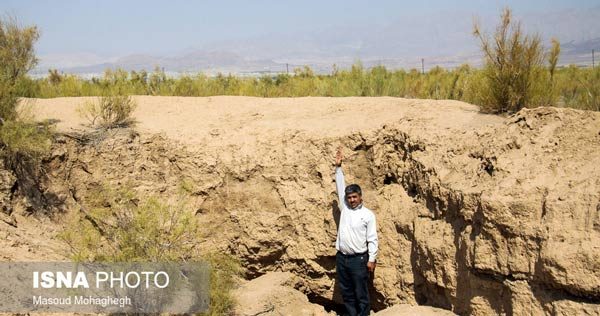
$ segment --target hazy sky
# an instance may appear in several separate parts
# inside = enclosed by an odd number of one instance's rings
[[[404,17],[434,14],[442,12],[464,13],[467,19],[475,15],[497,15],[502,7],[509,6],[517,13],[524,13],[554,11],[570,8],[581,9],[600,5],[598,0],[539,0],[517,1],[466,0],[444,1],[425,0],[415,1],[358,1],[354,0],[318,1],[309,0],[291,1],[240,0],[236,1],[130,1],[120,0],[84,1],[53,1],[1,0],[0,11],[5,14],[16,16],[23,25],[36,24],[41,30],[41,37],[36,48],[39,54],[57,54],[87,52],[104,55],[121,55],[134,53],[167,54],[190,48],[201,48],[214,41],[248,39],[276,34],[292,34],[296,32],[317,31],[347,25],[368,27],[386,24]]]

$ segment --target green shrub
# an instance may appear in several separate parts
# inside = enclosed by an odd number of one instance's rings
[[[48,71],[48,75],[47,79],[48,81],[51,85],[55,85],[60,84],[60,83],[63,79],[63,75],[61,75],[57,69],[49,69]]]
[[[39,35],[37,27],[22,27],[13,19],[0,19],[0,156],[5,159],[15,159],[19,156],[32,157],[38,157],[47,151],[50,146],[49,142],[50,130],[47,124],[38,124],[23,115],[19,108],[19,93],[30,93],[31,91],[27,88],[28,80],[26,73],[33,68],[37,61],[35,57],[33,46]]]
[[[153,73],[150,74],[148,85],[148,94],[153,95],[165,95],[169,90],[167,85],[169,81],[165,74],[163,70],[158,67],[156,67]]]
[[[104,77],[86,80],[73,75],[64,75],[53,83],[46,79],[20,78],[14,96],[40,97],[77,96],[100,96],[107,95],[106,91],[119,91],[114,95],[148,95],[197,96],[232,95],[276,97],[330,96],[335,97],[358,96],[386,96],[434,99],[452,99],[482,105],[482,110],[490,112],[516,111],[522,107],[557,105],[586,109],[597,109],[598,81],[593,74],[593,70],[574,67],[557,67],[561,45],[554,39],[550,51],[538,55],[542,62],[536,66],[530,65],[519,54],[529,54],[524,43],[534,43],[524,35],[514,36],[512,32],[517,28],[511,21],[504,34],[504,55],[496,65],[502,65],[502,71],[497,71],[494,65],[478,69],[465,64],[453,70],[433,66],[426,74],[416,69],[391,71],[380,65],[367,69],[358,61],[350,69],[342,70],[335,67],[329,75],[318,75],[309,67],[296,68],[293,75],[287,74],[250,78],[219,74],[213,78],[201,73],[194,76],[183,76],[179,78],[170,78],[158,67],[151,74],[144,71],[128,73],[120,69],[106,71]],[[86,117],[95,124],[100,122],[100,109],[98,104],[87,104],[83,108]],[[497,54],[494,44],[487,44],[492,54]],[[522,42],[517,48],[511,48],[514,40]],[[479,33],[482,40],[489,40]],[[548,67],[542,64],[547,59]]]
[[[573,107],[581,109],[589,110],[600,111],[600,67],[595,67],[597,68],[586,70],[585,75],[578,79],[581,91],[578,96],[575,100]]]
[[[39,33],[36,27],[20,27],[15,19],[0,19],[0,118],[6,121],[17,119],[16,106],[15,86],[20,79],[30,70],[34,67],[37,61],[34,52],[34,44],[39,37]]]
[[[350,69],[344,70],[335,69],[330,75],[315,75],[310,68],[298,68],[294,75],[282,74],[257,78],[246,78],[220,74],[211,78],[203,74],[192,76],[183,76],[177,79],[169,78],[159,69],[150,74],[143,71],[127,74],[122,71],[107,72],[104,78],[100,79],[85,80],[73,75],[63,75],[59,83],[52,84],[46,79],[34,79],[23,77],[17,85],[16,95],[30,97],[88,96],[99,96],[106,95],[106,91],[117,91],[121,94],[149,94],[183,96],[241,95],[248,96],[281,97],[324,96],[342,97],[349,96],[393,96],[398,97],[459,100],[483,106],[485,111],[498,112],[490,95],[490,73],[488,68],[478,69],[465,64],[453,70],[434,67],[424,74],[415,69],[410,71],[400,70],[391,71],[382,66],[365,69],[359,62]],[[544,59],[548,61],[548,67],[534,67],[529,77],[528,100],[526,106],[551,105],[560,105],[578,108],[595,109],[594,102],[598,85],[591,68],[561,67],[557,66],[560,47],[558,42],[554,42]],[[97,108],[96,115],[89,117],[90,121],[98,120],[99,111]]]
[[[230,255],[216,252],[212,252],[203,256],[203,258],[209,262],[212,268],[211,273],[210,306],[209,311],[205,314],[212,316],[229,315],[233,308],[234,308],[235,302],[231,292],[236,286],[237,277],[241,276],[242,270],[240,261]]]
[[[184,261],[193,257],[196,252],[199,235],[199,231],[193,214],[181,200],[173,204],[166,204],[152,197],[140,203],[133,191],[125,189],[113,190],[107,186],[103,186],[91,191],[86,195],[81,216],[74,219],[77,224],[71,225],[61,236],[70,246],[74,260],[82,261],[128,262],[133,261]]]
[[[511,10],[507,8],[501,13],[501,21],[492,39],[482,33],[478,24],[474,25],[474,35],[480,40],[485,62],[485,74],[487,81],[487,87],[482,106],[485,111],[500,113],[505,112],[515,112],[526,106],[530,105],[533,96],[533,84],[536,73],[543,66],[544,54],[543,49],[539,35],[524,35],[519,22],[513,22]]]
[[[65,228],[59,237],[68,244],[73,260],[89,262],[169,262],[205,260],[211,264],[211,273],[210,308],[206,315],[222,315],[230,313],[234,303],[231,292],[235,284],[235,278],[241,274],[241,264],[231,256],[223,253],[201,253],[199,246],[202,240],[202,234],[195,218],[193,209],[189,208],[185,198],[181,197],[171,203],[160,202],[158,198],[152,197],[141,201],[131,189],[122,189],[114,190],[105,185],[88,192],[83,198],[82,210],[67,220]]]
[[[15,86],[14,91],[14,95],[19,96],[17,97],[34,98],[39,96],[42,94],[41,89],[42,85],[37,83],[38,79],[33,79],[27,76],[24,76],[18,80]]]
[[[20,155],[35,159],[39,158],[49,151],[51,144],[51,128],[49,124],[45,123],[37,123],[30,121],[16,120],[18,121],[6,121],[0,125],[0,158],[13,159]]]

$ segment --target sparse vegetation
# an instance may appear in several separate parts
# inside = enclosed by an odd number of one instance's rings
[[[85,203],[81,218],[74,219],[80,224],[70,226],[63,236],[70,246],[73,253],[73,258],[79,261],[97,261],[122,262],[146,260],[151,261],[183,261],[188,260],[198,254],[196,247],[200,232],[196,224],[192,213],[188,210],[183,202],[178,201],[171,205],[161,202],[155,198],[150,198],[141,203],[133,191],[125,189],[115,190],[111,189],[107,186],[103,186],[91,191],[85,197]]]
[[[232,256],[220,253],[201,253],[199,246],[202,236],[192,210],[188,208],[184,198],[180,198],[172,203],[164,203],[153,197],[141,201],[131,189],[114,190],[105,185],[91,191],[83,197],[83,210],[68,220],[60,237],[70,246],[72,258],[77,261],[94,262],[179,262],[205,259],[212,265],[211,278],[210,309],[208,315],[226,315],[234,305],[230,292],[234,285],[234,277],[242,272],[239,264]]]
[[[358,63],[349,70],[334,69],[333,73],[326,75],[315,75],[310,68],[297,69],[294,74],[282,74],[257,78],[244,78],[231,75],[218,75],[212,78],[202,74],[177,78],[169,78],[162,71],[157,69],[153,73],[116,71],[106,73],[102,79],[85,80],[72,75],[64,75],[58,84],[51,84],[49,79],[23,80],[19,87],[21,95],[31,97],[88,96],[104,96],[108,89],[130,95],[197,96],[229,95],[271,97],[329,96],[334,97],[359,96],[385,96],[436,99],[453,99],[481,105],[490,105],[487,82],[487,71],[466,65],[450,70],[439,67],[435,67],[423,74],[416,70],[388,70],[383,65],[368,69]],[[546,56],[550,64],[546,67],[540,67],[533,73],[528,101],[524,106],[531,107],[549,105],[591,109],[585,102],[591,102],[594,89],[598,89],[599,82],[591,80],[594,70],[590,68],[560,67],[551,63],[553,54],[556,50],[552,48]]]
[[[553,38],[549,51],[545,52],[539,36],[524,34],[518,21],[514,21],[510,9],[505,9],[501,15],[501,21],[492,38],[485,35],[476,23],[473,33],[481,42],[485,63],[483,70],[464,65],[452,70],[435,66],[424,74],[415,69],[390,71],[383,66],[365,68],[360,61],[347,70],[342,70],[334,65],[332,73],[327,75],[319,75],[307,66],[295,69],[293,74],[281,74],[257,78],[218,74],[215,78],[201,74],[174,78],[168,77],[162,69],[157,67],[150,73],[144,70],[128,72],[122,69],[106,70],[103,77],[85,80],[73,75],[62,74],[55,70],[50,70],[47,78],[34,80],[23,75],[26,71],[14,71],[14,67],[4,67],[3,72],[17,74],[9,77],[12,83],[7,91],[4,87],[0,91],[0,117],[12,117],[12,110],[7,114],[2,114],[5,109],[14,109],[16,96],[46,98],[76,96],[99,96],[98,102],[89,102],[78,110],[93,125],[105,128],[124,126],[131,123],[131,114],[136,106],[130,95],[197,96],[232,95],[268,97],[289,97],[322,96],[340,97],[353,96],[385,96],[438,99],[453,99],[481,105],[483,111],[495,113],[515,112],[524,107],[549,106],[564,106],[584,109],[599,110],[600,86],[597,70],[573,67],[559,68],[560,43]],[[22,40],[11,44],[23,46],[25,60],[17,63],[27,70],[36,62],[29,43],[37,39],[37,29],[23,29]]]
[[[132,114],[136,107],[136,104],[132,97],[128,95],[106,93],[95,101],[89,101],[85,103],[79,108],[77,109],[80,115],[88,120],[92,126],[98,126],[102,128],[112,128],[128,126],[133,122]]]
[[[13,23],[2,22],[2,80],[0,84],[0,117],[6,120],[15,119],[15,105],[18,97],[35,97],[44,98],[78,96],[100,96],[98,103],[88,103],[80,109],[80,113],[94,125],[106,128],[122,126],[131,123],[131,113],[136,107],[130,95],[197,96],[229,95],[275,97],[329,96],[334,97],[357,96],[385,96],[438,99],[453,99],[481,105],[483,111],[498,113],[518,111],[521,107],[552,106],[564,106],[584,109],[599,110],[600,86],[598,79],[598,71],[590,68],[559,67],[560,42],[553,40],[550,49],[545,53],[539,36],[524,34],[519,23],[514,21],[510,9],[505,9],[501,16],[501,22],[492,38],[485,35],[479,26],[475,24],[474,34],[481,42],[486,64],[483,70],[464,65],[452,70],[435,67],[422,74],[418,69],[390,71],[383,66],[366,68],[358,61],[350,69],[342,70],[334,65],[332,73],[320,76],[307,66],[295,69],[293,74],[279,74],[257,78],[218,74],[215,78],[201,74],[171,78],[158,66],[151,73],[144,70],[128,72],[122,69],[106,70],[103,77],[87,80],[52,69],[46,78],[38,79],[30,78],[24,75],[35,63],[32,45],[38,37],[37,28],[19,28]]]

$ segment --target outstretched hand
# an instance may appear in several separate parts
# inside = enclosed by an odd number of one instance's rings
[[[336,166],[341,166],[343,158],[343,155],[342,148],[340,145],[337,150],[336,157]]]

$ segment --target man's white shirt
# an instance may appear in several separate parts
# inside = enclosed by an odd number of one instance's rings
[[[347,205],[345,197],[345,181],[343,172],[341,167],[336,167],[336,186],[341,214],[336,242],[336,249],[346,255],[369,252],[369,262],[374,262],[376,258],[378,250],[378,240],[376,228],[376,220],[373,212],[361,204],[354,209]]]

